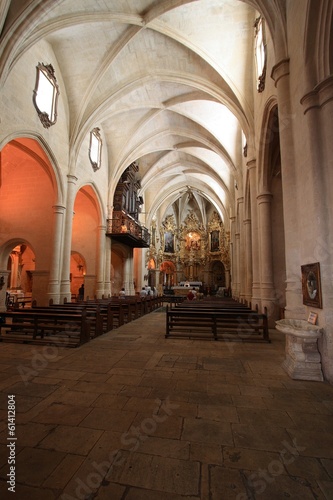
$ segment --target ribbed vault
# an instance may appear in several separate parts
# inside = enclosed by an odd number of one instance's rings
[[[75,2],[47,0],[22,1],[18,11],[13,3],[7,2],[8,14],[3,27],[0,62],[4,79],[22,55],[37,47],[43,52],[44,43],[54,51],[54,61],[44,61],[55,65],[68,113],[68,126],[70,171],[73,175],[85,159],[89,131],[95,127],[100,127],[107,156],[109,202],[111,206],[115,187],[122,173],[132,161],[139,162],[141,177],[141,194],[145,202],[145,220],[176,201],[190,185],[194,190],[199,207],[211,202],[226,221],[234,200],[234,184],[240,182],[243,146],[253,140],[253,90],[255,83],[253,79],[253,23],[259,11],[264,15],[273,38],[276,57],[285,57],[284,26],[285,0],[149,0],[102,2],[83,0]]]

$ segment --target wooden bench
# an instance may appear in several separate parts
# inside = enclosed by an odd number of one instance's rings
[[[177,307],[170,310],[167,305],[166,318],[166,331],[165,338],[172,336],[181,336],[188,337],[199,336],[212,336],[214,340],[222,339],[227,340],[250,341],[261,341],[270,342],[269,337],[268,322],[267,315],[250,310],[234,309],[213,308]]]
[[[116,327],[124,324],[124,311],[122,306],[114,305],[109,302],[111,301],[89,300],[80,303],[50,304],[50,308],[51,307],[57,310],[78,311],[86,310],[89,318],[89,313],[94,314],[94,311],[98,310],[101,320],[103,333],[110,331]],[[34,309],[37,306],[33,306]]]
[[[90,337],[92,339],[102,334],[107,331],[107,326],[106,321],[102,314],[100,310],[100,305],[92,308],[81,305],[68,303],[68,304],[60,306],[56,305],[44,306],[36,306],[32,307],[29,311],[36,312],[50,312],[58,315],[61,314],[81,314],[84,312],[87,319],[89,319],[91,326]]]
[[[24,310],[8,311],[1,313],[1,318],[5,319],[5,323],[0,322],[0,341],[21,342],[25,343],[56,344],[74,347],[85,343],[90,340],[91,332],[91,321],[88,319],[85,311],[78,314],[49,311],[34,311],[31,309]]]

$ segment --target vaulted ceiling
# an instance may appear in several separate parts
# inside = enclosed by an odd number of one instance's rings
[[[233,204],[235,181],[239,182],[244,143],[253,128],[254,59],[253,55],[254,37],[253,25],[259,9],[267,17],[268,27],[275,33],[281,33],[278,23],[283,17],[283,0],[78,0],[36,0],[27,2],[4,1],[2,8],[8,16],[3,28],[1,66],[4,76],[17,59],[34,45],[40,46],[41,54],[45,43],[52,46],[61,75],[62,96],[67,98],[69,118],[71,157],[74,164],[87,153],[82,146],[91,128],[100,127],[108,154],[110,199],[121,174],[131,162],[137,161],[140,167],[141,191],[149,217],[166,212],[171,203],[179,203],[190,190],[200,210],[204,211],[207,204],[212,204],[224,218],[228,220],[229,210]]]

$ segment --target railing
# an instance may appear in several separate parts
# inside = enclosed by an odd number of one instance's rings
[[[145,243],[145,246],[149,246],[150,242],[150,235],[147,228],[143,226],[136,220],[128,216],[122,215],[122,218],[107,219],[107,234],[112,236],[113,235],[117,235],[130,236]]]

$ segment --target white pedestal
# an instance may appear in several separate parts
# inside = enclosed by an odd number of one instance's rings
[[[317,343],[322,334],[322,328],[311,324],[304,320],[288,319],[283,319],[276,322],[276,329],[282,332],[286,335],[286,358],[283,364],[284,368],[291,378],[295,379],[319,381],[323,381],[323,376],[321,368],[321,359]]]

